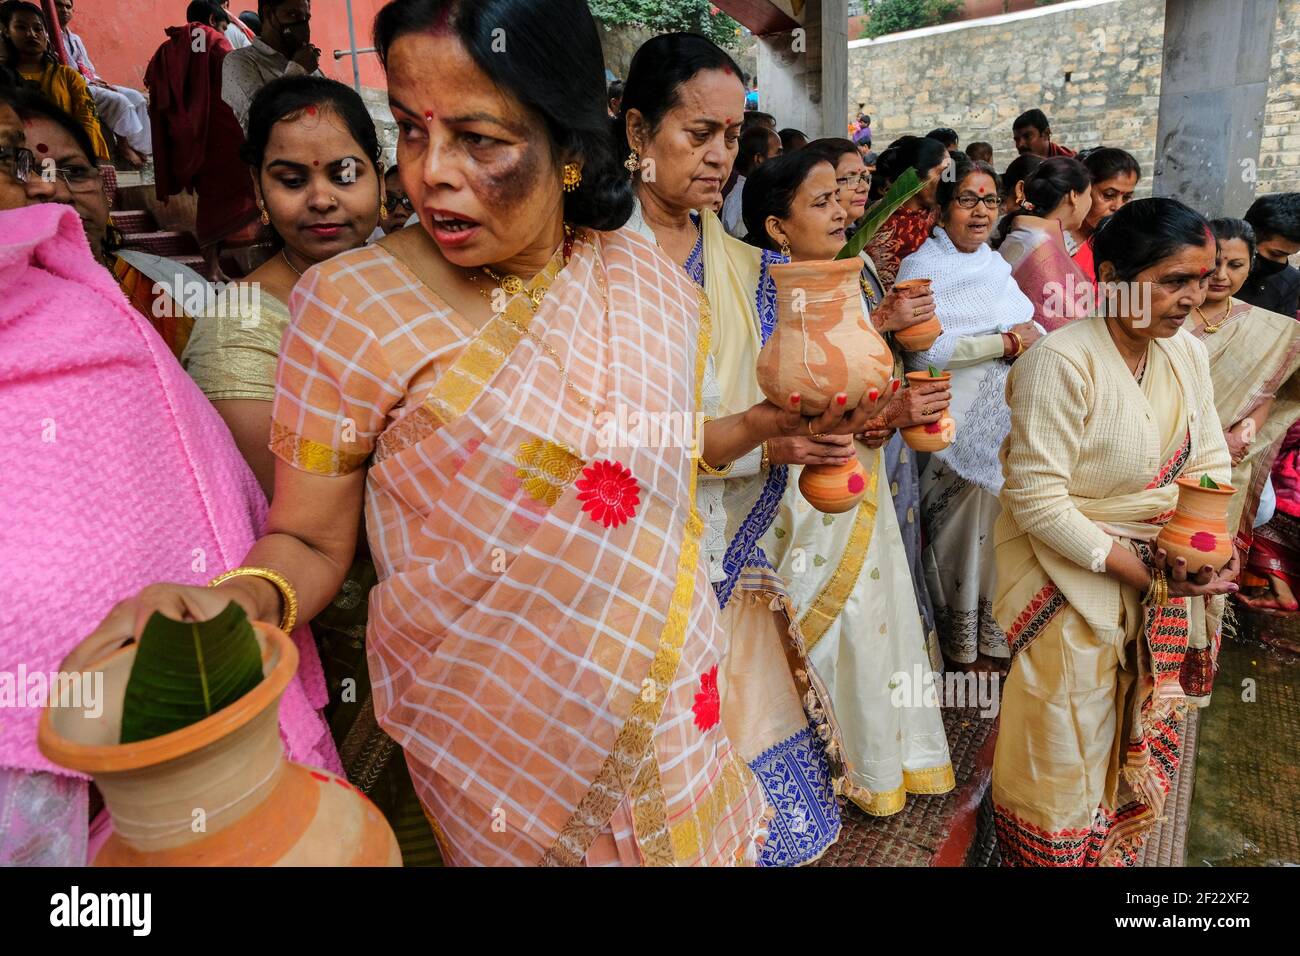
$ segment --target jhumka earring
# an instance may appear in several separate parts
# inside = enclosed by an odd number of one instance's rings
[[[566,163],[563,168],[563,174],[562,187],[564,192],[570,193],[576,190],[581,183],[582,179],[582,174],[581,167],[575,163]]]
[[[263,201],[259,198],[257,205],[260,211],[260,220],[263,225],[270,225],[271,221]]]
[[[641,165],[638,150],[632,149],[628,157],[623,164],[624,168],[627,169],[630,178],[634,178]]]
[[[791,248],[787,240],[783,240],[780,249],[780,253],[788,259],[791,254]]]

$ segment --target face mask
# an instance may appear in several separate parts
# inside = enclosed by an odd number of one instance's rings
[[[1265,277],[1271,277],[1285,270],[1288,266],[1288,262],[1280,262],[1258,255],[1256,255],[1251,271],[1257,275]]]

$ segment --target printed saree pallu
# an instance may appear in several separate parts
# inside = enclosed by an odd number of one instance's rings
[[[645,242],[629,232],[581,233],[567,266],[560,256],[481,328],[475,330],[436,296],[422,276],[422,263],[438,253],[423,230],[404,230],[310,270],[295,290],[278,385],[271,447],[288,462],[319,473],[343,474],[370,460],[366,491],[367,529],[381,581],[371,594],[367,644],[377,721],[404,748],[413,780],[450,864],[726,864],[752,862],[765,808],[758,785],[716,721],[717,693],[702,676],[716,671],[722,652],[717,606],[698,556],[701,521],[693,505],[696,468],[690,447],[603,447],[591,413],[623,404],[630,413],[690,420],[698,398],[709,328],[706,301]]]
[[[994,611],[1007,636],[1014,659],[1002,692],[1001,727],[995,753],[992,794],[1003,865],[1021,866],[1135,865],[1143,836],[1160,815],[1180,758],[1180,726],[1189,700],[1204,705],[1210,694],[1216,648],[1209,646],[1205,599],[1177,598],[1160,607],[1140,606],[1138,593],[1109,576],[1078,565],[1021,529],[1005,509],[995,529],[999,587]],[[1160,350],[1153,347],[1144,386],[1162,434],[1164,464],[1143,490],[1101,499],[1072,498],[1079,512],[1150,565],[1154,539],[1178,502],[1176,480],[1191,456],[1191,433],[1176,377]]]

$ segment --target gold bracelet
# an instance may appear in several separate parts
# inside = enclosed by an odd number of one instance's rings
[[[768,442],[764,441],[761,445],[761,451],[760,470],[765,470],[769,469],[771,465]]]
[[[1012,330],[1008,330],[1007,334],[1011,336],[1015,345],[1015,349],[1011,357],[1014,358],[1019,357],[1025,350],[1024,342],[1020,335],[1016,332]]]
[[[700,471],[707,475],[720,478],[725,477],[730,473],[735,462],[729,463],[721,469],[716,469],[709,465],[703,456],[703,434],[704,426],[715,419],[706,415],[701,417],[697,442],[699,453],[696,458],[697,465]]]
[[[242,576],[254,576],[268,581],[279,591],[284,609],[279,629],[287,634],[291,632],[296,624],[298,612],[298,603],[295,590],[286,577],[274,570],[262,567],[238,567],[217,576],[209,582],[208,587],[216,587],[231,579]]]
[[[1145,605],[1163,606],[1168,603],[1169,595],[1168,581],[1164,572],[1156,569],[1152,574],[1151,583],[1141,602]]]
[[[714,477],[723,478],[727,477],[733,468],[734,462],[726,464],[723,468],[717,469],[711,466],[707,463],[701,454],[696,460],[699,470],[706,474]]]

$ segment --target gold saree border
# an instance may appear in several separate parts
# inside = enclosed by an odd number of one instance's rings
[[[946,763],[940,766],[915,770],[903,769],[903,787],[909,793],[919,795],[932,795],[948,793],[955,788],[955,775],[951,763]]]
[[[708,834],[712,833],[732,805],[744,797],[752,779],[752,772],[733,751],[725,764],[717,782],[708,792],[706,796],[685,819],[671,827],[672,853],[677,861],[687,860],[703,852]]]
[[[531,301],[527,295],[521,294],[512,298],[504,314],[495,313],[432,387],[420,406],[385,431],[376,444],[375,463],[380,462],[421,441],[430,434],[463,416],[480,397],[520,343],[533,317]],[[550,261],[545,269],[534,279],[530,289],[548,289],[563,266],[563,258],[558,256]]]
[[[804,636],[806,650],[809,654],[838,617],[854,588],[864,566],[868,549],[874,534],[874,524],[878,508],[877,493],[880,474],[884,466],[881,449],[876,449],[876,459],[867,493],[858,507],[851,533],[839,563],[826,584],[797,622]]]
[[[613,815],[625,792],[630,793],[636,837],[648,864],[668,865],[677,859],[675,841],[671,857],[665,848],[667,809],[652,741],[679,666],[695,585],[703,523],[695,504],[697,468],[691,465],[688,480],[689,513],[685,523],[676,580],[663,630],[648,672],[656,691],[647,702],[643,693],[635,696],[629,713],[597,775],[541,861],[544,866],[580,866],[591,845]],[[698,407],[711,333],[711,310],[703,290],[699,292],[700,318],[696,361],[695,400]],[[654,764],[653,771],[644,767],[642,762]]]
[[[351,473],[364,464],[370,454],[341,452],[328,445],[305,438],[282,424],[272,421],[268,445],[272,453],[300,470],[319,475],[334,476]]]

